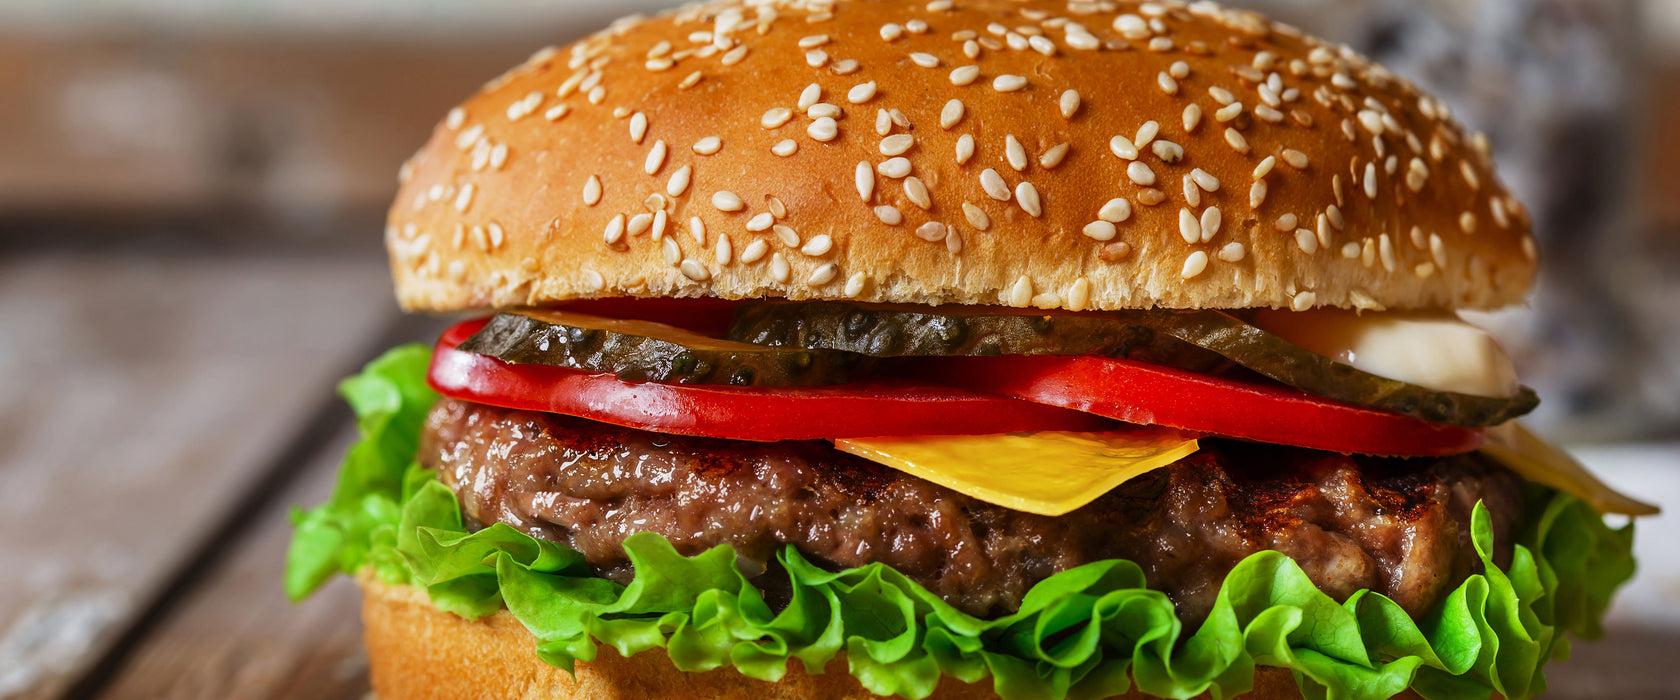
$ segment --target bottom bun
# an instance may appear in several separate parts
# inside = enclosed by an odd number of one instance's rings
[[[363,589],[363,618],[373,688],[378,700],[436,700],[506,698],[526,700],[595,699],[635,699],[768,698],[844,700],[876,698],[847,672],[843,656],[830,661],[822,674],[808,674],[800,663],[792,663],[780,682],[759,681],[727,668],[703,672],[678,671],[663,651],[652,651],[625,658],[610,647],[602,647],[594,662],[577,662],[575,676],[541,661],[535,654],[536,641],[518,620],[505,610],[473,622],[433,607],[422,590],[411,586],[389,586],[366,575],[357,578]],[[1271,667],[1257,668],[1253,691],[1240,697],[1253,700],[1301,698],[1289,670]],[[930,698],[944,700],[997,698],[987,681],[969,685],[947,676]],[[1134,691],[1121,698],[1149,698]],[[1415,697],[1410,691],[1399,697]]]

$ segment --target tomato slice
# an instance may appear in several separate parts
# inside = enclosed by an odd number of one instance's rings
[[[428,379],[435,390],[446,396],[507,408],[551,412],[663,433],[760,441],[917,435],[987,434],[1039,430],[1099,431],[1113,423],[1090,414],[996,395],[902,379],[880,379],[835,386],[786,388],[732,387],[625,382],[609,373],[593,373],[553,366],[505,363],[495,358],[454,349],[484,325],[483,319],[458,324],[447,330],[437,344]]]
[[[1010,356],[1002,357],[953,357],[919,362],[913,369],[921,379],[1084,411],[1131,423],[1153,424],[1256,441],[1337,452],[1398,456],[1440,456],[1468,452],[1479,446],[1485,437],[1485,429],[1439,424],[1322,399],[1284,387],[1234,381],[1151,364],[1102,357]]]

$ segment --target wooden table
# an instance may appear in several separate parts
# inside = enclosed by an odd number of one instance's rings
[[[332,395],[335,382],[390,345],[433,337],[441,322],[401,317],[392,302],[383,260],[366,255],[139,255],[40,254],[0,260],[0,443],[0,698],[365,698],[368,690],[355,587],[342,577],[299,606],[288,603],[279,588],[291,506],[320,502],[330,488],[339,455],[351,437],[349,414]],[[1552,675],[1555,697],[1672,697],[1680,678],[1680,623],[1620,609],[1607,642],[1578,648],[1575,661]],[[1641,604],[1677,608],[1675,571],[1668,569],[1637,598]],[[1672,548],[1664,528],[1647,528],[1643,542]],[[1677,487],[1663,496],[1671,510],[1680,507]]]

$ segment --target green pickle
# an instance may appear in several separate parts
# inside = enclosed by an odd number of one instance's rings
[[[1116,356],[1201,371],[1213,366],[1201,356],[1213,354],[1258,374],[1316,396],[1436,422],[1465,426],[1498,425],[1530,411],[1539,403],[1533,391],[1525,387],[1512,397],[1486,397],[1431,389],[1371,374],[1312,352],[1218,310],[1125,310],[1083,314],[1028,312],[982,307],[944,308],[817,301],[750,303],[738,307],[728,338],[742,342],[785,347],[822,348],[877,357],[1046,354]]]
[[[648,321],[605,318],[560,310],[528,310],[496,314],[485,327],[458,347],[462,350],[492,356],[510,363],[551,365],[593,372],[612,373],[624,381],[747,386],[811,386],[841,384],[869,375],[874,361],[853,353],[833,350],[766,346],[713,338],[673,326]]]

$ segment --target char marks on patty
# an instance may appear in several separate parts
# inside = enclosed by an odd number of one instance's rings
[[[1057,572],[1104,558],[1127,558],[1142,567],[1150,586],[1168,594],[1188,620],[1204,618],[1227,571],[1252,552],[1273,548],[1295,559],[1319,587],[1339,600],[1365,587],[1390,597],[1417,617],[1479,565],[1469,538],[1470,511],[1478,499],[1487,502],[1503,558],[1514,524],[1521,521],[1521,479],[1475,455],[1425,460],[1376,459],[1217,440],[1180,462],[1130,481],[1077,511],[1055,518],[1002,508],[839,451],[822,442],[755,443],[657,434],[551,414],[509,410],[444,398],[427,419],[419,458],[457,492],[466,515],[477,523],[504,522],[532,535],[578,549],[600,575],[626,583],[633,573],[621,547],[625,537],[645,530],[661,534],[687,556],[729,542],[749,577],[764,574],[787,543],[823,567],[842,568],[883,561],[971,615],[997,615],[1015,610],[1030,586]],[[773,574],[757,581],[772,590],[778,585]]]

